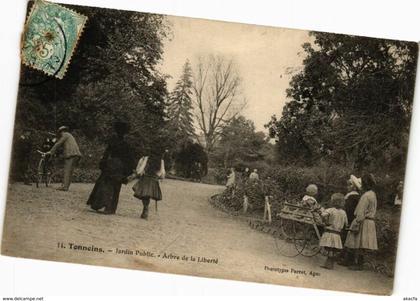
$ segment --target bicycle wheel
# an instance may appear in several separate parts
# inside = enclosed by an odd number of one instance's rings
[[[36,187],[39,188],[39,184],[42,182],[43,178],[44,159],[45,158],[41,158],[38,164],[37,168],[36,183]]]
[[[49,169],[48,172],[48,176],[46,180],[47,187],[51,185],[53,183],[57,176],[58,172],[58,171],[53,169]]]
[[[48,156],[45,158],[44,165],[44,182],[46,186],[46,187],[50,186],[53,182],[56,175],[57,170],[54,169],[54,160],[52,156]]]
[[[47,171],[44,175],[44,180],[45,180],[44,182],[46,187],[48,187],[50,182],[50,175]]]
[[[50,162],[49,158],[46,158],[44,162],[43,172],[44,176],[44,182],[46,187],[48,187],[51,181],[51,177]]]

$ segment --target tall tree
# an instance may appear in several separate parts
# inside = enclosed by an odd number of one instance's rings
[[[405,161],[404,150],[407,146],[407,137],[411,115],[418,47],[416,43],[315,32],[310,34],[315,38],[313,44],[304,44],[303,47],[307,55],[303,70],[292,78],[287,94],[290,100],[283,109],[282,117],[278,120],[274,117],[268,125],[272,136],[277,138],[281,157],[290,162],[304,162],[311,164],[321,159],[334,160],[358,167],[380,167],[384,166],[401,169]],[[397,165],[383,164],[393,162]]]
[[[88,7],[65,5],[89,17],[88,21],[76,49],[66,74],[62,80],[52,79],[41,85],[20,87],[17,111],[17,121],[29,127],[52,130],[58,125],[65,124],[78,131],[79,135],[98,142],[103,141],[109,134],[109,127],[114,119],[118,118],[131,122],[131,142],[136,145],[139,151],[153,149],[167,139],[160,139],[164,133],[156,130],[164,126],[165,102],[167,97],[166,78],[156,68],[163,55],[163,41],[167,36],[169,29],[164,16],[144,13]],[[22,78],[24,82],[32,82],[35,77],[33,71],[23,68]]]
[[[241,80],[238,72],[232,59],[228,59],[220,55],[218,56],[210,55],[206,57],[199,57],[196,67],[193,73],[193,102],[195,106],[195,118],[202,136],[205,139],[199,139],[208,153],[212,152],[217,141],[220,137],[223,127],[231,120],[240,113],[246,103],[245,99],[241,96]]]
[[[195,132],[194,125],[192,101],[192,70],[189,61],[187,60],[184,65],[182,74],[180,78],[177,82],[174,89],[170,95],[167,110],[167,114],[169,119],[167,124],[168,130],[170,134],[170,138],[177,148],[188,140],[193,140]]]

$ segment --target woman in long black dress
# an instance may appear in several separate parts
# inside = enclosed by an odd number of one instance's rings
[[[101,174],[97,180],[87,202],[90,207],[98,212],[102,209],[104,214],[115,214],[118,204],[121,187],[123,183],[127,184],[127,178],[135,167],[135,161],[133,151],[129,144],[125,141],[124,136],[128,133],[129,125],[124,122],[114,122],[115,137],[111,138],[100,163]]]

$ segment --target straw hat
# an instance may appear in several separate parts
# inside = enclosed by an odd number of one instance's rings
[[[350,175],[350,177],[349,181],[353,186],[359,190],[362,188],[362,180],[353,175]]]
[[[70,129],[66,126],[61,126],[58,128],[58,132],[64,131],[68,131]]]

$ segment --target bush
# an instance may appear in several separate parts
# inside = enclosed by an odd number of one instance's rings
[[[101,171],[98,169],[80,167],[76,167],[73,173],[72,182],[79,183],[94,183],[100,175]],[[53,173],[53,177],[52,181],[55,183],[59,183],[62,182],[63,173],[63,169],[62,166],[57,167],[59,168],[54,169]]]
[[[226,185],[227,173],[226,169],[222,168],[209,168],[207,173],[208,174],[203,177],[202,178],[202,182],[205,183],[209,184]]]
[[[301,199],[305,193],[306,186],[312,183],[318,185],[318,193],[317,200],[323,207],[327,208],[331,194],[337,192],[346,193],[346,183],[350,174],[362,175],[346,167],[335,165],[329,165],[321,163],[319,166],[309,167],[277,166],[260,171],[261,180],[255,183],[244,180],[238,172],[236,186],[234,192],[227,190],[219,196],[218,201],[234,211],[241,211],[243,202],[243,197],[246,193],[249,199],[250,207],[249,213],[260,215],[264,207],[264,195],[273,195],[271,203],[273,216],[280,211],[285,201],[295,202]],[[367,259],[376,271],[379,265],[385,268],[387,276],[393,274],[398,237],[400,212],[392,205],[396,190],[396,186],[401,179],[396,175],[385,175],[376,175],[377,183],[376,191],[378,200],[378,208],[376,218],[377,237],[379,250],[368,254]]]
[[[99,168],[99,163],[104,153],[106,145],[103,142],[95,141],[84,136],[80,135],[74,134],[74,135],[77,140],[82,156],[77,166],[83,166],[84,168],[95,169]]]

